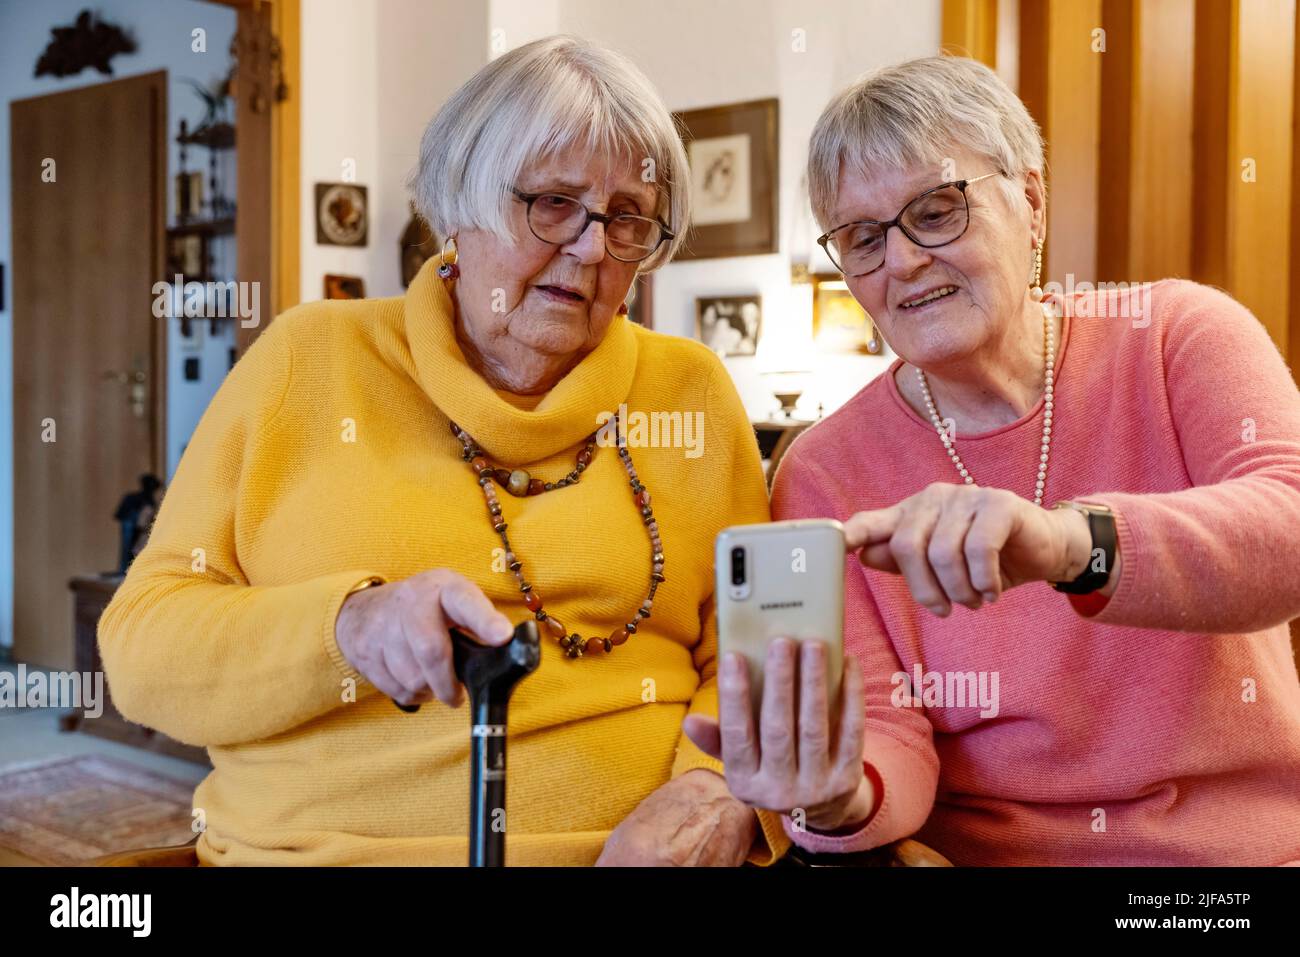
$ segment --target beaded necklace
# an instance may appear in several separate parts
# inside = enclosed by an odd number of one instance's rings
[[[455,423],[451,423],[452,434],[462,443],[462,457],[474,472],[485,497],[492,526],[501,539],[508,566],[518,582],[525,604],[571,659],[588,654],[609,653],[636,632],[639,621],[650,617],[655,591],[663,581],[664,555],[658,527],[651,508],[649,491],[640,483],[616,415],[612,418],[614,433],[618,438],[618,454],[629,479],[634,501],[639,510],[650,539],[652,568],[647,596],[631,620],[605,637],[584,637],[575,632],[571,634],[559,619],[545,611],[541,595],[524,576],[521,563],[510,544],[494,481],[518,497],[542,494],[577,484],[591,461],[596,444],[596,433],[589,436],[583,449],[578,453],[575,468],[563,478],[553,482],[543,482],[521,469],[509,470],[492,466],[479,444]]]

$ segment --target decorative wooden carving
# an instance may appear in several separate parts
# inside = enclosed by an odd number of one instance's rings
[[[53,38],[42,53],[36,65],[34,76],[50,75],[61,77],[74,75],[89,67],[95,67],[101,74],[114,75],[109,61],[118,54],[136,52],[137,46],[134,38],[117,26],[101,21],[89,10],[82,10],[72,25],[51,28]]]

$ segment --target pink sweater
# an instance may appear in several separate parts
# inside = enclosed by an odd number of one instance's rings
[[[1123,575],[1103,612],[1087,619],[1044,583],[1028,583],[975,613],[959,605],[943,620],[913,602],[903,578],[861,567],[855,554],[846,560],[846,647],[861,659],[866,679],[868,727],[864,756],[883,780],[883,799],[875,815],[854,835],[832,837],[789,830],[796,843],[815,851],[859,851],[914,834],[960,865],[1272,865],[1300,861],[1300,691],[1286,621],[1300,614],[1300,394],[1264,328],[1245,308],[1218,291],[1181,280],[1143,287],[1150,298],[1142,318],[1100,318],[1096,293],[1073,296],[1058,350],[1052,446],[1044,502],[1084,498],[1109,505],[1117,515]],[[905,405],[893,376],[900,362],[795,442],[781,463],[773,493],[773,517],[847,516],[895,503],[934,482],[959,480],[931,424]],[[1032,497],[1042,423],[1041,400],[1024,418],[988,433],[957,436],[956,446],[976,482]],[[1137,293],[1111,306],[1135,308]]]

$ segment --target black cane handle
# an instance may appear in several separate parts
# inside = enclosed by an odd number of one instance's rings
[[[473,706],[475,699],[493,691],[497,693],[491,697],[500,698],[503,691],[506,699],[515,684],[537,667],[540,660],[540,639],[536,621],[528,619],[516,626],[511,640],[501,645],[482,645],[456,626],[449,628],[453,649],[454,670],[458,679],[466,688]],[[396,707],[406,713],[417,713],[421,704],[403,704],[391,698]]]

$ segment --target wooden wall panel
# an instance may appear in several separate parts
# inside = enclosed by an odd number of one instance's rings
[[[1094,31],[1102,26],[1102,0],[1021,0],[1020,95],[1043,130],[1048,146],[1048,233],[1044,251],[1044,281],[1064,282],[1068,272],[1078,280],[1094,281],[1097,273],[1097,256],[1101,74],[1101,54],[1093,51]]]
[[[1238,0],[1237,29],[1229,107],[1228,203],[1227,207],[1229,290],[1256,314],[1285,355],[1287,347],[1289,285],[1281,274],[1290,260],[1290,224],[1287,212],[1291,209],[1293,85],[1295,26],[1295,0]],[[1249,180],[1250,167],[1243,165],[1253,161],[1254,182]]]
[[[1171,276],[1189,276],[1192,272],[1192,135],[1195,8],[1181,0],[1106,0],[1102,11],[1107,47],[1102,59],[1098,212],[1098,279],[1102,281],[1146,281]]]
[[[1233,50],[1237,29],[1236,3],[1219,0],[1199,0],[1195,5],[1195,26],[1193,96],[1194,104],[1192,169],[1194,185],[1192,204],[1194,224],[1192,247],[1192,272],[1196,280],[1224,288],[1228,286],[1228,241],[1227,212],[1229,165],[1229,107]]]
[[[1192,84],[1194,29],[1194,7],[1185,0],[1142,0],[1134,5],[1138,22],[1137,64],[1133,94],[1132,198],[1129,221],[1131,241],[1129,271],[1122,279],[1144,281],[1172,276],[1188,277],[1191,272],[1191,198],[1193,187],[1189,160],[1192,150]]]
[[[954,55],[971,57],[995,69],[997,65],[997,44],[998,0],[944,0],[942,10],[941,45],[944,52]]]
[[[1300,372],[1300,144],[1300,105],[1300,69],[1294,69],[1292,79],[1293,108],[1291,125],[1292,147],[1291,180],[1289,272],[1288,293],[1288,331],[1285,355],[1292,370],[1293,378]],[[1293,38],[1293,49],[1300,52],[1300,16],[1297,16]],[[1293,625],[1293,635],[1300,635],[1300,618]],[[1296,643],[1297,661],[1300,662],[1300,643]]]

